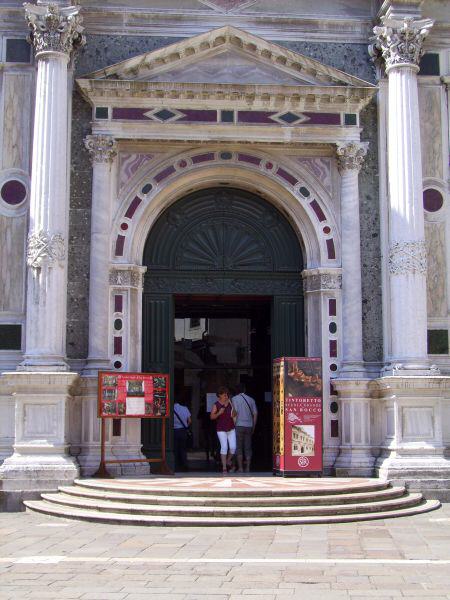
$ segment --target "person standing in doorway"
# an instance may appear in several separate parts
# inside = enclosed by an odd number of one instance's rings
[[[236,420],[237,455],[238,471],[243,472],[245,466],[245,472],[249,472],[251,463],[252,453],[252,438],[255,428],[258,414],[255,401],[253,398],[245,393],[245,385],[241,382],[237,387],[237,393],[232,399],[233,406],[237,414]]]
[[[226,475],[228,471],[234,473],[235,467],[233,462],[236,449],[236,436],[234,419],[236,414],[230,399],[230,395],[228,389],[224,387],[220,387],[217,392],[218,401],[213,405],[210,416],[211,421],[216,421],[217,434],[220,444],[220,452],[223,474]]]
[[[188,471],[187,452],[188,435],[190,434],[189,428],[191,424],[191,414],[189,408],[182,404],[175,402],[173,410],[174,416],[174,437],[175,471]]]

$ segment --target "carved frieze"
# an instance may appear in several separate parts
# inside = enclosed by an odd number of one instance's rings
[[[389,254],[389,270],[392,275],[421,274],[425,275],[427,271],[427,267],[426,246],[425,241],[407,241],[403,242],[398,242],[392,245]]]
[[[368,147],[368,142],[350,142],[348,143],[341,143],[337,145],[337,153],[338,167],[340,172],[351,170],[360,170],[364,162]]]
[[[43,52],[57,52],[69,55],[75,50],[85,44],[85,39],[82,33],[84,28],[81,26],[82,18],[79,13],[80,7],[75,6],[67,7],[59,7],[58,5],[51,3],[47,5],[36,5],[29,3],[24,3],[25,15],[30,31],[29,38],[35,50],[36,55]]]
[[[140,271],[132,270],[116,269],[110,270],[109,281],[110,285],[117,287],[141,287],[142,283],[142,275]]]
[[[117,145],[116,141],[112,136],[104,135],[89,135],[84,139],[85,147],[89,151],[92,164],[93,163],[105,163],[112,162],[117,153]]]
[[[27,263],[31,268],[38,269],[45,265],[49,266],[53,266],[57,263],[64,261],[65,257],[65,245],[63,236],[60,234],[51,234],[42,230],[28,235],[27,256]]]
[[[410,18],[401,20],[384,17],[382,20],[382,26],[377,26],[374,28],[375,38],[371,53],[375,56],[378,49],[386,63],[386,71],[396,66],[405,65],[418,67],[420,59],[424,52],[423,47],[424,40],[428,34],[430,29],[433,25],[433,21],[429,19],[418,20]]]
[[[341,289],[342,285],[342,277],[340,274],[326,273],[303,274],[303,275],[303,287],[305,292],[312,292]]]

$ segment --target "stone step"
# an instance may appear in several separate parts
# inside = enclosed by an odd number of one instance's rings
[[[324,495],[268,496],[243,496],[235,497],[223,496],[219,497],[206,495],[200,496],[193,496],[185,494],[181,495],[166,496],[153,494],[131,494],[127,491],[116,491],[90,488],[77,485],[75,486],[61,486],[58,490],[67,495],[91,499],[117,501],[127,503],[137,502],[141,504],[148,504],[172,506],[278,506],[331,505],[370,502],[381,500],[399,498],[405,495],[405,488],[398,486],[373,491]]]
[[[258,516],[244,517],[227,517],[148,515],[109,512],[101,512],[84,508],[76,508],[69,506],[58,505],[42,500],[40,501],[28,501],[24,503],[28,509],[49,515],[74,519],[115,524],[167,526],[230,526],[253,525],[279,525],[332,523],[349,522],[389,518],[415,515],[437,509],[440,505],[439,501],[434,500],[422,501],[418,505],[376,512],[345,514],[313,515],[265,517]]]
[[[106,500],[101,500],[77,497],[61,493],[42,493],[42,499],[50,503],[74,508],[113,513],[121,513],[162,516],[222,518],[285,517],[318,516],[329,515],[342,515],[356,513],[360,514],[402,509],[416,506],[422,502],[422,496],[418,493],[405,495],[399,498],[360,503],[311,506],[279,506],[275,505],[269,506],[176,506],[144,504]]]
[[[159,478],[155,480],[149,479],[139,482],[135,480],[117,479],[76,479],[74,485],[85,488],[115,492],[119,489],[128,494],[171,496],[180,495],[218,497],[269,497],[326,496],[339,494],[362,493],[383,490],[392,486],[389,481],[377,479],[363,479],[362,482],[339,483],[338,490],[336,485],[327,489],[322,485],[323,479],[306,479],[307,485],[304,490],[296,488],[288,488],[284,489],[278,485],[263,489],[259,487],[242,489],[230,488],[225,488],[208,489],[206,493],[204,488],[193,484],[189,487],[189,479]],[[261,478],[254,477],[256,481],[272,481],[276,483],[278,478],[265,477]],[[246,483],[253,478],[246,478],[232,477],[233,482],[240,481]],[[220,479],[216,478],[212,480],[226,482],[228,478]],[[210,482],[212,478],[204,478],[205,482]],[[153,485],[146,487],[147,481]],[[333,479],[338,483],[338,479]]]

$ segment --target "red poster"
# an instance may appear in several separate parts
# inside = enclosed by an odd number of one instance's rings
[[[159,373],[150,373],[100,372],[98,376],[98,416],[105,418],[159,418],[169,416],[169,375]]]
[[[274,361],[274,471],[281,474],[289,473],[294,474],[305,472],[321,472],[323,468],[322,455],[323,451],[322,400],[322,381],[321,358],[311,358],[287,357]]]

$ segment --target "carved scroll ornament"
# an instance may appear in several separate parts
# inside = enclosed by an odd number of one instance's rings
[[[111,162],[117,154],[117,143],[113,137],[106,135],[87,135],[84,141],[85,145],[90,154],[92,164],[93,163],[106,163]]]
[[[79,48],[84,45],[85,39],[82,33],[84,28],[81,26],[82,18],[79,14],[80,7],[74,6],[64,8],[52,3],[40,6],[29,3],[24,3],[25,15],[30,31],[29,39],[35,50],[36,55],[42,52],[57,52],[66,54],[70,56],[71,52]]]
[[[27,254],[27,265],[34,269],[39,269],[45,265],[49,266],[53,266],[57,263],[64,261],[65,257],[65,245],[63,236],[60,234],[51,234],[42,230],[29,235],[28,239]]]
[[[411,241],[407,242],[397,242],[391,247],[389,255],[389,270],[392,275],[419,274],[425,275],[427,271],[427,266],[426,245],[424,241]]]
[[[424,40],[428,34],[430,29],[433,25],[433,21],[429,19],[415,20],[410,18],[402,20],[396,19],[389,19],[385,17],[382,20],[382,26],[378,26],[374,28],[375,37],[371,52],[374,56],[378,50],[384,59],[386,64],[386,71],[396,66],[403,65],[414,66],[418,68],[419,62],[424,52],[423,45]]]

